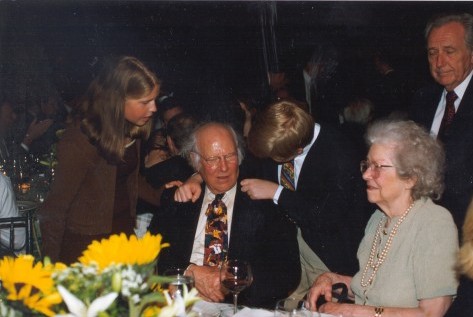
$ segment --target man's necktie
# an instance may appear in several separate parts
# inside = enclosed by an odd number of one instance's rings
[[[454,115],[455,117],[455,108],[454,103],[455,101],[458,97],[453,90],[446,93],[446,106],[444,114],[439,130],[438,136],[442,137],[448,129],[450,125],[453,121]]]
[[[207,220],[205,230],[205,242],[204,265],[213,266],[218,266],[225,260],[228,250],[228,238],[227,215],[227,208],[222,199],[225,194],[217,194],[214,200],[209,204],[206,212]]]
[[[280,184],[284,187],[290,190],[295,191],[295,186],[294,165],[294,161],[292,160],[288,162],[286,162],[283,164],[281,169]]]

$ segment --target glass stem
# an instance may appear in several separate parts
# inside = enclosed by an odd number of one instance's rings
[[[237,305],[238,293],[234,293],[233,295],[234,309],[234,314],[236,314],[238,310]]]

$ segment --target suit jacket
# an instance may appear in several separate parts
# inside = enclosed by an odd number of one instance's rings
[[[271,201],[253,201],[244,193],[238,184],[233,214],[229,249],[227,257],[249,261],[252,267],[254,279],[252,285],[240,294],[238,301],[242,304],[257,307],[273,308],[277,300],[288,296],[293,289],[298,285],[300,277],[300,269],[299,254],[296,237],[296,228],[275,210]],[[188,267],[205,190],[203,188],[201,198],[195,203],[177,203],[172,200],[173,190],[165,191],[162,197],[162,203],[164,207],[154,218],[149,228],[152,233],[162,233],[164,242],[169,242],[171,246],[162,250],[158,262],[158,272],[162,272],[171,267]],[[226,299],[231,303],[231,298]]]
[[[439,203],[450,211],[458,228],[462,227],[468,205],[472,197],[473,191],[473,80],[471,80],[461,101],[453,121],[448,130],[444,135],[443,139],[446,155],[445,186],[445,191]],[[410,118],[430,130],[436,110],[444,88],[436,83],[416,91],[410,111]],[[466,316],[470,316],[473,309],[473,282],[465,277],[461,278],[456,298],[446,315],[447,317]]]
[[[466,211],[473,194],[473,79],[469,84],[461,101],[452,123],[443,139],[446,155],[445,186],[445,190],[442,198],[439,203],[451,212],[458,228],[462,227]],[[436,110],[444,88],[438,84],[434,84],[417,91],[414,97],[410,113],[410,118],[430,130]]]
[[[358,271],[356,252],[363,236],[364,228],[373,208],[368,204],[365,189],[359,169],[359,161],[351,146],[340,132],[327,125],[322,125],[319,135],[309,151],[299,174],[296,192],[283,189],[278,201],[280,211],[294,221],[301,229],[303,238],[331,271],[346,274],[352,275]],[[278,173],[277,164],[267,163],[269,174],[266,178],[278,183]]]

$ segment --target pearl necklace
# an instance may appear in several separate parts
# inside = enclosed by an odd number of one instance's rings
[[[365,288],[372,283],[373,280],[376,275],[379,268],[385,260],[392,243],[393,238],[397,233],[398,228],[404,220],[415,204],[413,202],[404,213],[393,227],[390,233],[385,245],[380,254],[377,261],[375,263],[375,259],[377,248],[378,240],[380,237],[383,225],[385,221],[385,216],[380,220],[373,242],[368,260],[364,270],[362,274],[361,282],[361,286]],[[368,280],[365,282],[366,277],[369,267],[373,270]]]

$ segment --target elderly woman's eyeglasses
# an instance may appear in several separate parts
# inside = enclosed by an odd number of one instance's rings
[[[201,158],[208,166],[212,168],[217,168],[215,167],[219,166],[222,161],[222,159],[227,163],[234,163],[238,161],[238,154],[237,152],[233,152],[225,155],[219,156],[203,157],[200,153],[196,152],[192,152],[201,157]]]
[[[378,164],[371,162],[367,160],[364,160],[360,162],[360,170],[363,175],[368,169],[371,169],[373,179],[379,177],[380,171],[384,169],[382,168],[392,168],[395,166],[391,165],[386,165]]]

